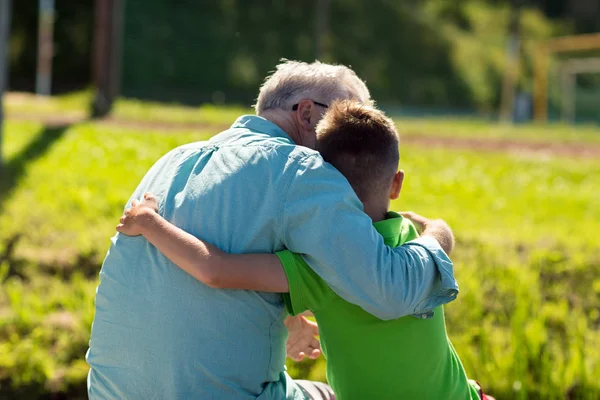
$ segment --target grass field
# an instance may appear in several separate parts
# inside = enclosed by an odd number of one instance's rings
[[[470,376],[480,381],[498,399],[521,399],[600,398],[600,277],[600,248],[595,233],[600,230],[600,160],[520,153],[477,152],[466,149],[431,149],[413,145],[401,147],[401,165],[407,175],[402,195],[393,207],[444,218],[453,226],[459,242],[454,257],[461,293],[457,301],[446,307],[448,332]],[[39,123],[10,119],[4,129],[3,151],[7,164],[0,182],[0,397],[29,399],[65,391],[72,398],[84,398],[87,367],[83,358],[87,348],[98,269],[125,202],[147,169],[158,157],[179,144],[206,139],[235,118],[241,109],[191,109],[123,101],[117,105],[115,119],[195,123],[202,128],[181,127],[177,132],[87,121],[63,127],[46,128]],[[445,136],[457,130],[470,137],[503,137],[543,141],[597,143],[600,131],[593,128],[504,128],[471,121],[412,121],[399,121],[424,134]],[[80,104],[86,93],[70,98],[55,99],[39,107],[29,97],[8,103],[9,115],[86,112]],[[324,379],[324,364],[323,360],[289,365],[290,371],[297,376]]]
[[[592,125],[576,126],[556,124],[542,127],[531,124],[517,126],[492,124],[483,119],[477,120],[462,118],[456,119],[443,118],[423,119],[405,118],[397,119],[399,127],[404,135],[421,135],[441,137],[479,138],[486,139],[503,139],[523,141],[563,143],[589,143],[600,144],[600,127]],[[121,121],[156,122],[163,123],[213,125],[229,126],[237,116],[245,113],[253,113],[253,109],[241,107],[216,107],[212,106],[190,107],[144,102],[135,100],[121,99],[116,102],[112,117]],[[33,95],[17,93],[7,95],[6,111],[10,115],[56,118],[60,116],[84,119],[87,115],[92,97],[91,92],[78,92],[73,94],[41,99]]]

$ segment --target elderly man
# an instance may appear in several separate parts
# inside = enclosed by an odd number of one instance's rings
[[[173,150],[160,159],[145,176],[128,203],[150,190],[158,196],[160,214],[177,226],[232,253],[273,252],[286,248],[304,255],[306,261],[340,296],[382,319],[390,319],[420,313],[425,319],[433,308],[454,298],[457,288],[450,263],[434,238],[441,232],[425,230],[423,238],[395,249],[385,246],[346,179],[314,151],[316,125],[332,100],[353,98],[366,103],[371,101],[368,89],[352,70],[343,66],[285,61],[268,77],[259,92],[255,116],[241,116],[230,129],[205,142],[192,143]],[[280,294],[212,289],[176,268],[144,238],[115,235],[103,265],[96,297],[96,311],[87,359],[91,367],[87,383],[91,399],[283,399],[332,398],[328,387],[310,382],[294,382],[285,372],[286,314]]]

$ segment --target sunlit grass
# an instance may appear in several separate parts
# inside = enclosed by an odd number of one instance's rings
[[[457,301],[446,307],[448,332],[470,376],[478,380],[499,399],[529,398],[542,399],[564,398],[569,390],[578,398],[598,398],[600,377],[600,335],[598,331],[600,300],[600,247],[596,238],[600,227],[600,160],[519,154],[481,153],[465,150],[447,150],[401,145],[401,166],[407,175],[400,199],[392,204],[393,209],[414,211],[446,219],[453,227],[459,243],[453,256],[461,293]],[[107,248],[124,205],[146,171],[160,156],[176,146],[193,141],[204,140],[219,130],[216,126],[237,116],[232,110],[213,110],[201,117],[212,125],[199,129],[185,128],[173,134],[155,129],[121,127],[109,124],[87,122],[60,129],[45,129],[40,123],[10,121],[4,126],[3,149],[7,167],[0,177],[0,257],[5,254],[7,240],[22,235],[10,262],[0,262],[0,382],[11,382],[0,387],[0,397],[36,398],[42,393],[68,391],[72,398],[85,398],[85,376],[87,368],[83,360],[92,317],[97,268]],[[160,115],[163,120],[192,118],[194,111],[126,102],[129,114],[141,119]],[[322,359],[316,363],[289,364],[290,371],[297,376],[324,379],[324,364]],[[439,127],[449,134],[454,128],[454,122],[415,122],[413,126]]]
[[[420,135],[456,138],[474,138],[484,140],[504,140],[562,143],[591,143],[600,144],[600,126],[592,124],[586,125],[573,125],[556,123],[550,124],[541,124],[531,123],[514,125],[498,123],[482,119],[464,118],[397,118],[396,122],[401,134],[416,136]]]
[[[186,106],[178,104],[168,104],[149,102],[143,102],[139,100],[120,98],[115,103],[111,115],[115,119],[127,121],[137,121],[141,123],[151,122],[212,125],[231,125],[240,114],[254,113],[252,109],[238,106],[218,107],[209,104],[196,107]],[[65,95],[48,97],[39,97],[31,94],[19,93],[10,93],[6,95],[5,102],[7,114],[22,117],[57,118],[64,117],[79,118],[83,119],[89,116],[91,110],[90,106],[94,94],[90,91],[84,91]]]

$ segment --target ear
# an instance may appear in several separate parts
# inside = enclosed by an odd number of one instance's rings
[[[314,110],[314,105],[312,101],[308,100],[303,100],[298,103],[298,109],[296,110],[296,114],[298,121],[302,126],[306,130],[313,130],[313,125],[311,119],[312,114]]]
[[[400,170],[394,175],[390,191],[390,196],[388,197],[392,200],[394,200],[398,198],[401,190],[404,178],[404,170]]]

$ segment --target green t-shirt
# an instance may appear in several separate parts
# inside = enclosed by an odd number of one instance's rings
[[[347,302],[332,291],[329,287],[308,265],[300,255],[285,251],[277,253],[284,267],[289,283],[290,293],[283,296],[288,310],[293,316],[309,309],[313,312],[319,325],[321,343],[327,362],[327,375],[328,381],[339,400],[363,399],[446,399],[480,399],[475,384],[471,384],[455,351],[447,336],[442,305],[435,308],[433,318],[421,319],[410,316],[384,322],[357,306]],[[416,238],[418,234],[412,222],[393,212],[389,212],[386,220],[377,222],[373,225],[383,237],[387,246],[396,247]]]

